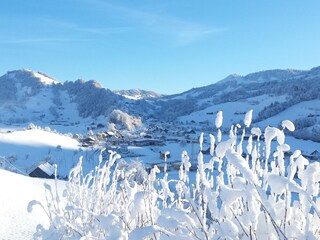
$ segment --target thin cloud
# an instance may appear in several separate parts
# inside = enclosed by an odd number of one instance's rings
[[[4,40],[0,40],[0,44],[21,44],[34,43],[38,43],[55,42],[69,42],[83,40],[85,39],[80,39],[62,38],[23,38],[21,39],[14,39]]]
[[[117,34],[129,31],[129,28],[123,27],[107,27],[103,28],[87,27],[83,27],[79,25],[69,21],[34,17],[29,21],[33,21],[37,28],[56,28],[57,34],[64,37],[59,37],[51,36],[53,37],[41,36],[28,36],[17,38],[0,38],[0,44],[19,44],[38,43],[61,42],[91,41],[95,40],[98,35],[104,35]],[[83,33],[80,35],[76,33]]]
[[[188,45],[198,41],[200,41],[217,33],[222,32],[228,29],[210,27],[202,25],[192,23],[170,18],[159,17],[156,21],[151,24],[149,28],[149,31],[164,35],[173,40],[176,45]]]
[[[63,20],[47,19],[43,19],[46,23],[56,27],[74,31],[78,32],[89,33],[97,34],[101,35],[116,34],[126,32],[130,30],[128,27],[105,27],[101,28],[91,27],[84,27],[72,22]]]
[[[212,35],[221,32],[227,31],[229,29],[209,26],[204,25],[186,21],[176,18],[166,16],[144,11],[137,10],[132,8],[125,7],[110,3],[99,0],[83,0],[89,4],[94,4],[96,7],[103,8],[113,15],[116,18],[121,18],[121,20],[133,22],[143,29],[149,32],[154,33],[165,36],[167,38],[172,40],[175,44],[180,45],[188,45]]]
[[[75,30],[81,31],[89,33],[94,33],[104,35],[112,34],[116,34],[126,32],[130,29],[126,27],[122,27],[106,28],[85,28],[77,27],[79,28],[75,28]]]

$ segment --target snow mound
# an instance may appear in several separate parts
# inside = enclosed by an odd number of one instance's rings
[[[21,145],[39,147],[44,146],[55,147],[60,146],[64,149],[72,149],[77,150],[79,147],[79,142],[69,137],[54,133],[38,129],[27,130],[17,131],[9,133],[0,133],[0,143],[8,143],[17,145]]]
[[[47,180],[28,177],[17,174],[0,169],[0,188],[1,192],[0,203],[1,208],[0,209],[0,239],[17,240],[33,239],[33,235],[38,224],[45,226],[49,226],[49,219],[41,207],[35,206],[32,213],[28,213],[27,208],[30,201],[36,199],[46,204],[45,196],[44,183],[50,184],[52,187],[54,183],[53,180]],[[58,181],[59,188],[63,189],[65,182]]]

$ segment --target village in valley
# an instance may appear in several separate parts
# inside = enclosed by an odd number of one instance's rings
[[[170,0],[152,1],[81,0],[77,1],[22,0],[0,1],[0,240],[94,240],[220,240],[295,239],[320,240],[320,27],[320,1],[231,1],[174,1]]]
[[[69,154],[64,154],[64,159],[61,155],[53,153],[61,153],[65,150],[63,146],[58,145],[46,154],[33,156],[30,152],[29,161],[34,163],[30,165],[21,165],[21,160],[17,161],[18,156],[11,155],[0,158],[0,166],[2,168],[34,177],[50,178],[54,178],[55,164],[58,166],[58,175],[60,179],[68,179],[67,172],[77,164],[77,157],[83,157],[85,165],[89,169],[98,163],[98,158],[101,152],[104,162],[109,160],[110,151],[120,154],[122,159],[128,162],[133,161],[139,161],[145,166],[146,170],[150,169],[157,165],[162,171],[166,164],[168,171],[177,171],[181,163],[181,154],[185,149],[188,153],[193,166],[190,170],[196,170],[197,162],[197,157],[200,150],[199,145],[199,137],[202,132],[212,133],[215,134],[214,124],[207,121],[197,124],[192,119],[189,123],[176,122],[170,123],[153,121],[149,122],[148,126],[135,131],[130,131],[122,129],[118,130],[114,128],[105,130],[106,126],[100,123],[96,124],[93,122],[87,127],[88,133],[85,137],[80,134],[65,134],[66,136],[71,137],[78,142],[78,148],[73,153],[72,161],[68,158]],[[312,161],[320,161],[320,154],[316,146],[312,151],[312,145],[307,152],[302,152],[303,156]],[[204,136],[202,153],[210,160],[210,140],[208,136]],[[285,157],[288,158],[292,155],[291,151],[285,152]],[[225,129],[221,132],[227,136],[229,129]],[[33,125],[26,130],[31,130],[38,127]],[[47,128],[41,129],[44,132],[53,130]],[[244,137],[244,141],[248,140],[247,133]],[[295,140],[298,146],[300,140]],[[264,140],[262,135],[260,141]],[[243,153],[244,158],[247,153]],[[9,130],[7,134],[12,133]],[[54,134],[60,134],[54,131]],[[24,167],[16,167],[20,165]],[[55,123],[56,125],[62,123]]]

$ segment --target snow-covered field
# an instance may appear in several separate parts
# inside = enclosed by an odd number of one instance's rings
[[[45,212],[38,206],[34,207],[34,210],[30,214],[27,210],[29,202],[35,199],[42,202],[46,207],[45,189],[43,185],[45,183],[55,186],[53,180],[38,179],[25,176],[0,169],[0,189],[1,193],[0,198],[0,240],[21,240],[32,239],[38,224],[42,224],[45,228],[49,226],[49,219]],[[59,189],[63,189],[66,183],[62,181],[58,181]]]
[[[16,152],[16,158],[12,163],[27,171],[29,159],[39,159],[47,157],[49,152],[52,159],[60,159],[56,164],[66,164],[63,168],[58,168],[66,174],[73,166],[67,186],[64,181],[58,181],[59,199],[55,194],[54,180],[35,179],[6,171],[0,169],[0,187],[1,191],[0,204],[0,239],[31,239],[36,230],[40,239],[78,239],[82,237],[104,239],[175,239],[216,239],[220,237],[234,239],[303,239],[316,239],[320,237],[320,197],[319,193],[320,171],[319,162],[306,159],[302,154],[309,155],[315,150],[319,149],[319,143],[284,136],[284,131],[294,131],[294,125],[289,121],[283,121],[280,129],[269,127],[261,131],[256,128],[249,129],[252,118],[252,111],[245,113],[244,126],[232,128],[229,135],[221,135],[220,127],[223,121],[222,112],[218,112],[215,125],[218,130],[210,134],[199,134],[199,144],[171,142],[159,147],[128,147],[129,153],[124,155],[125,163],[120,160],[120,156],[111,154],[110,160],[106,160],[94,149],[87,151],[78,151],[79,143],[70,137],[37,129],[0,133],[1,155]],[[44,211],[37,204],[33,206],[33,211],[27,212],[29,202],[40,201],[45,207],[49,203],[50,223]],[[159,160],[159,151],[170,151],[171,158],[164,160]],[[139,160],[150,169],[148,174],[142,166],[129,160]],[[199,150],[206,150],[209,146],[210,154],[203,155]],[[264,138],[260,141],[252,138],[263,134]],[[243,131],[247,131],[250,137],[245,140]],[[81,154],[85,157],[81,162],[77,163]],[[49,183],[52,187],[44,186],[45,182]],[[171,161],[177,163],[170,168]],[[36,228],[37,224],[41,224],[42,228]],[[91,160],[87,155],[93,155]],[[66,193],[61,195],[64,188]]]
[[[70,168],[78,162],[78,160],[82,153],[79,153],[79,142],[69,137],[59,134],[38,129],[31,129],[29,130],[21,130],[9,132],[0,132],[0,156],[8,158],[5,163],[7,168],[12,168],[12,170],[23,174],[27,174],[41,162],[50,161],[59,165],[59,174],[63,176],[67,174]]]
[[[200,122],[207,121],[211,122],[214,117],[212,113],[216,114],[215,113],[223,109],[224,117],[224,127],[228,127],[232,124],[241,122],[243,120],[244,114],[249,109],[256,109],[253,113],[253,118],[255,118],[258,113],[264,108],[276,100],[280,102],[285,101],[286,96],[274,97],[269,96],[265,95],[249,98],[243,101],[231,102],[224,103],[211,106],[203,110],[195,112],[187,116],[180,117],[179,119],[183,121],[189,121],[193,120],[196,122]],[[210,100],[206,99],[202,101]],[[284,119],[278,119],[279,121]]]

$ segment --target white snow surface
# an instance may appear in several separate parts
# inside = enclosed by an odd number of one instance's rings
[[[11,132],[0,132],[0,157],[6,157],[10,156],[14,158],[12,170],[19,173],[28,174],[39,165],[49,160],[58,165],[58,172],[60,176],[64,176],[68,174],[69,170],[77,163],[80,156],[84,154],[83,152],[79,151],[79,142],[69,137],[59,134],[38,129],[34,129],[30,130],[22,130]],[[6,163],[7,167],[11,168],[12,167],[10,163]]]
[[[189,115],[183,116],[178,118],[179,120],[184,121],[189,121],[193,120],[196,122],[208,121],[213,123],[215,116],[209,113],[216,113],[223,109],[223,122],[222,127],[226,127],[229,128],[231,124],[242,122],[246,113],[250,109],[254,109],[252,115],[252,119],[256,118],[258,113],[265,107],[275,101],[284,102],[287,96],[279,96],[277,97],[265,95],[260,95],[262,96],[253,97],[242,101],[232,102],[223,103],[211,106],[202,110],[193,112]],[[285,116],[280,116],[276,115],[276,123],[277,125],[281,120],[289,118]],[[258,125],[265,126],[269,124],[269,119],[267,122],[261,121],[264,123]]]
[[[39,206],[35,206],[32,212],[28,213],[27,209],[29,202],[36,199],[44,204],[46,203],[45,196],[45,189],[42,184],[47,183],[53,187],[54,183],[53,180],[38,179],[24,176],[0,169],[0,189],[1,193],[0,198],[0,239],[7,240],[20,240],[33,239],[33,234],[35,233],[37,225],[41,224],[45,227],[49,227],[49,219],[43,210]],[[65,185],[64,181],[58,181],[58,188],[64,189]]]
[[[262,127],[268,125],[273,126],[277,126],[285,119],[292,121],[299,118],[307,116],[310,114],[319,114],[320,112],[320,107],[319,109],[320,104],[320,100],[312,100],[310,101],[305,101],[294,105],[274,116],[257,123],[257,125]]]
[[[48,85],[55,84],[59,83],[59,82],[53,79],[38,72],[32,72],[33,75],[40,80],[43,84]]]
[[[0,133],[0,143],[6,143],[19,145],[23,145],[39,147],[44,146],[57,147],[58,145],[63,146],[64,149],[71,149],[75,150],[79,148],[79,142],[69,137],[54,133],[45,131],[38,129],[30,129],[32,130],[17,131],[9,133]]]

